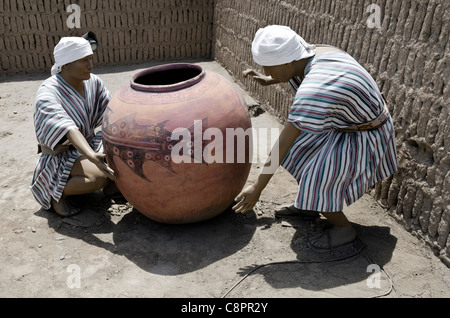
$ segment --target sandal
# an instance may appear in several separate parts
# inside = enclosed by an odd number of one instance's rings
[[[326,252],[331,251],[334,249],[340,248],[346,246],[353,245],[357,239],[356,235],[355,238],[347,242],[340,244],[334,244],[332,243],[331,234],[331,229],[327,229],[324,233],[321,233],[312,237],[309,242],[308,245],[311,249],[317,252]],[[318,246],[318,242],[322,243],[326,242],[326,246]]]
[[[297,209],[294,205],[290,205],[292,206],[285,207],[275,212],[275,217],[277,218],[290,217],[298,217],[314,219],[320,216],[321,215],[317,212],[308,211]]]

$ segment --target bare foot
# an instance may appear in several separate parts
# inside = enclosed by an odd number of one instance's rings
[[[52,206],[55,211],[59,216],[66,217],[72,216],[79,213],[81,209],[73,204],[70,200],[66,199],[61,199],[59,200],[61,201],[57,202],[54,200],[52,200]]]
[[[315,248],[320,249],[326,250],[341,246],[351,242],[356,239],[356,232],[352,226],[346,227],[337,227],[335,226],[325,232],[311,238],[310,245]]]

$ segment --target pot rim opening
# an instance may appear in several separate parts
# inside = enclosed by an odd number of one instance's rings
[[[131,80],[131,87],[136,90],[140,91],[149,92],[169,92],[187,88],[196,84],[202,80],[206,73],[204,68],[199,65],[187,63],[170,63],[172,64],[167,64],[151,67],[140,72],[134,75]],[[168,84],[145,84],[137,82],[139,79],[156,73],[173,72],[182,69],[192,71],[197,71],[198,74],[183,80],[176,82]]]

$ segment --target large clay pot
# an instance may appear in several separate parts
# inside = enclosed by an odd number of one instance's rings
[[[117,186],[124,196],[139,212],[158,222],[176,224],[192,223],[207,220],[220,214],[233,204],[234,199],[245,185],[251,166],[251,161],[248,154],[251,146],[248,137],[244,143],[227,139],[227,131],[251,132],[251,122],[245,101],[229,80],[214,72],[208,71],[199,65],[178,63],[152,67],[136,74],[131,80],[130,84],[123,88],[113,97],[105,114],[103,124],[103,141],[108,163],[115,171],[117,176]],[[238,157],[244,150],[246,154],[244,161]],[[174,139],[174,133],[181,131],[184,133]],[[174,159],[174,148],[179,150],[176,155]]]

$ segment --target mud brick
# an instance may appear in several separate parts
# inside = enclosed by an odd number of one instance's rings
[[[446,44],[448,41],[448,31],[448,19],[447,22],[443,22],[444,13],[446,12],[444,9],[444,5],[440,4],[437,4],[435,8],[430,29],[430,35],[431,39],[438,39],[441,33],[441,28],[443,32],[445,30],[447,30],[447,31],[442,33],[444,33],[444,37]]]
[[[18,71],[20,72],[24,70],[24,68],[21,62],[20,56],[18,55],[13,55],[14,60],[15,60],[14,64],[16,65]]]
[[[120,32],[116,32],[118,33],[118,39],[120,48],[121,47],[129,47],[129,42],[128,40],[128,44],[125,40],[125,35],[124,31],[118,31]],[[129,39],[129,35],[128,38]]]
[[[97,13],[102,12],[105,8],[103,7],[103,3],[108,4],[106,1],[100,0],[92,0],[91,3],[95,1],[96,3],[95,2],[96,11]],[[93,5],[92,3],[91,6]]]
[[[122,49],[119,49],[119,53],[120,61],[126,62],[128,61],[128,57],[124,48],[120,48]]]
[[[51,0],[51,12],[55,14],[66,11],[67,6],[66,6],[58,0]]]
[[[6,52],[6,51],[5,42],[4,44],[5,39],[4,37],[0,37],[0,52]]]
[[[45,12],[49,13],[51,12],[51,8],[52,4],[51,5],[51,0],[43,0],[42,3],[43,3],[44,11]]]
[[[40,1],[31,1],[31,10],[32,12],[36,12],[38,11],[38,7],[39,7],[37,3]]]
[[[51,53],[50,55],[48,51],[45,51],[45,53],[43,53],[43,58],[45,62],[45,67],[49,69],[50,72],[50,70],[53,65],[54,61],[53,60],[53,56]]]
[[[42,34],[44,34],[45,29],[43,25],[42,19],[42,15],[40,14],[36,14],[35,17],[36,29],[35,27],[34,32]]]
[[[148,33],[146,29],[144,28],[140,29],[139,29],[131,33],[131,37],[130,42],[131,45],[141,45],[145,43],[149,43],[147,41],[148,37],[147,33]]]
[[[106,37],[105,36],[106,42],[106,46],[113,48],[114,47],[113,32],[111,32],[105,31]],[[114,55],[110,55],[111,58]],[[112,50],[111,51],[112,53]]]
[[[119,36],[118,32],[113,32],[113,40],[112,45],[115,47],[120,47],[121,43],[120,44]]]
[[[33,28],[32,29],[32,25],[34,18],[32,14],[28,14],[27,18],[23,18],[18,16],[15,20],[16,20],[16,25],[18,29],[21,33],[25,33],[27,34],[36,32],[36,26],[34,22],[35,27]]]
[[[150,59],[149,56],[149,51],[148,46],[143,46],[145,47],[140,48],[139,53],[140,51],[141,58],[143,62],[145,62],[149,60]]]
[[[92,29],[93,25],[92,20],[92,15],[88,13],[87,13],[85,14],[84,14],[80,22],[81,22],[81,26],[84,28],[85,27],[91,29]]]
[[[1,69],[4,71],[9,71],[11,68],[7,54],[0,54],[0,59]]]
[[[48,33],[50,30],[48,18],[48,15],[44,13],[39,15],[39,18],[41,22],[41,27],[38,31],[44,34],[48,34]]]
[[[56,14],[55,16],[54,14],[56,30],[65,30],[67,27],[66,19],[68,19],[64,16],[62,16],[58,14]],[[83,25],[83,21],[84,17],[82,14],[81,21],[81,25]]]
[[[4,35],[6,33],[6,29],[5,27],[7,19],[7,18],[2,15],[0,17],[0,34]]]
[[[23,35],[19,38],[19,41],[21,44],[24,51],[29,51],[30,49],[30,42],[29,37],[31,36]]]
[[[430,35],[431,31],[431,27],[432,25],[436,7],[435,3],[432,2],[428,4],[428,6],[429,7],[422,9],[426,11],[426,14],[420,31],[419,38],[420,41],[427,41]]]
[[[191,46],[190,44],[186,44],[186,57],[190,58],[191,56],[192,58],[192,51]]]
[[[17,34],[18,28],[17,30],[17,26],[16,17],[12,16],[10,17],[8,17],[7,24],[9,27],[9,31],[12,33]]]
[[[37,21],[37,15],[35,14],[30,14],[29,17],[29,26],[32,32],[36,32],[40,29],[39,28]]]
[[[48,27],[50,32],[57,30],[56,23],[54,15],[49,15],[51,14],[47,15],[48,21],[47,19],[48,23]]]
[[[44,1],[36,1],[37,9],[38,12],[40,13],[44,13],[45,11]]]
[[[156,43],[161,43],[163,41],[161,37],[161,34],[158,29],[155,28],[151,31],[153,31],[153,42]]]
[[[124,31],[124,44],[128,47],[130,48],[137,43],[142,43],[142,30],[138,30],[138,31],[135,29],[128,31]],[[141,41],[138,41],[138,35],[141,39]]]
[[[161,60],[160,50],[160,46],[158,45],[159,46],[154,46],[152,50],[151,48],[152,60]]]
[[[163,46],[163,58],[164,60],[168,60],[172,59],[172,57],[170,51],[170,46],[171,45],[167,44]]]
[[[20,57],[20,62],[23,70],[28,71],[29,71],[28,59],[27,58],[25,54],[21,54]]]
[[[12,10],[14,9],[11,9],[9,0],[5,0],[1,2],[0,3],[0,8],[3,9],[3,12],[16,12]]]
[[[86,5],[86,10],[90,10],[92,11],[97,10],[97,1],[95,0],[91,0],[93,1],[87,1],[85,5]]]
[[[11,36],[7,36],[3,38],[4,42],[5,51],[8,52],[12,51],[13,47],[12,49],[12,45],[13,37]]]
[[[24,3],[24,0],[16,0],[11,2],[11,10],[12,12],[29,11],[28,9],[29,1],[26,6]],[[7,1],[9,0],[5,0]]]
[[[102,29],[105,28],[105,16],[103,12],[98,12],[94,17],[94,22],[93,22],[96,28]],[[96,23],[95,21],[96,18]]]
[[[119,49],[114,49],[113,52],[114,60],[113,58],[114,63],[119,63],[120,61],[120,54]]]
[[[48,41],[46,36],[44,35],[36,35],[36,45],[37,49],[45,54],[48,52]]]
[[[105,24],[105,28],[113,28],[115,27],[112,13],[108,12],[105,12],[104,17]]]
[[[14,72],[18,72],[20,70],[17,68],[15,56],[11,54],[8,54],[8,58],[9,62],[10,70]]]

